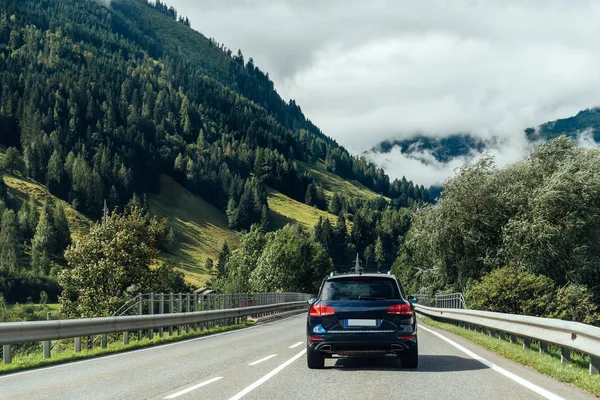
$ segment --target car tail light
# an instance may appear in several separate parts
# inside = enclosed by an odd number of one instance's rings
[[[412,315],[412,310],[409,304],[404,303],[400,304],[390,305],[387,310],[388,315],[389,314],[400,315]]]
[[[316,336],[309,336],[309,340],[312,341],[321,341],[323,340],[323,336],[318,336],[314,335]]]
[[[333,307],[319,304],[313,304],[310,309],[309,314],[311,316],[327,316],[334,315],[335,311]]]

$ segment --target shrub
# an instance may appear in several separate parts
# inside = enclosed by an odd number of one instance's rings
[[[593,301],[593,294],[589,288],[583,285],[575,284],[568,284],[558,290],[556,298],[556,308],[547,316],[554,318],[579,322],[600,326],[600,312],[597,305]]]
[[[480,310],[516,314],[521,314],[544,317],[550,314],[555,308],[555,298],[556,294],[554,281],[544,276],[518,270],[512,267],[504,267],[492,271],[485,275],[481,279],[471,286],[466,295],[469,308]]]

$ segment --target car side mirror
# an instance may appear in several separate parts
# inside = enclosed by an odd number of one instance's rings
[[[408,301],[411,303],[418,303],[418,298],[415,296],[408,296]]]
[[[312,305],[311,306],[316,302],[317,298],[316,297],[312,297],[307,300],[308,305]]]

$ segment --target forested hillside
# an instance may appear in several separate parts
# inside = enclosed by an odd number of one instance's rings
[[[346,218],[357,228],[354,241],[345,243],[337,258],[346,265],[351,252],[369,253],[379,238],[387,261],[393,260],[398,244],[396,237],[376,233],[375,226],[385,226],[384,212],[400,213],[399,208],[428,202],[428,190],[405,180],[391,180],[383,171],[361,157],[353,156],[313,125],[293,100],[283,101],[268,76],[252,61],[191,29],[188,20],[161,2],[150,4],[144,0],[119,0],[106,3],[93,0],[0,0],[0,145],[8,148],[4,171],[47,186],[49,192],[93,220],[101,217],[105,200],[108,208],[123,210],[127,204],[151,205],[154,194],[160,196],[161,175],[167,176],[226,215],[227,228],[242,231],[257,223],[264,230],[275,228],[269,204],[269,193],[276,191],[287,198]],[[39,218],[28,227],[18,224],[14,244],[23,256],[0,264],[2,274],[48,275],[49,268],[35,269],[29,252]],[[337,180],[373,193],[374,198],[331,196],[322,174],[313,172],[323,168]],[[53,262],[62,265],[62,248],[46,246]],[[12,209],[21,209],[21,201],[16,197]],[[363,225],[370,232],[361,234]],[[386,233],[400,228],[388,227]]]

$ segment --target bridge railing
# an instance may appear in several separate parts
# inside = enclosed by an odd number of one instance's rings
[[[589,355],[589,374],[598,374],[600,367],[600,328],[580,323],[555,319],[482,311],[453,308],[432,307],[416,303],[415,310],[420,314],[439,320],[504,339],[508,336],[509,340],[513,343],[517,343],[517,339],[521,337],[524,349],[529,349],[532,341],[538,341],[540,353],[547,352],[549,343],[561,348],[561,362],[566,363],[570,362],[571,356],[571,349]]]
[[[80,353],[82,346],[82,338],[87,338],[87,347],[92,348],[94,335],[100,335],[102,348],[107,348],[108,334],[121,334],[125,345],[129,344],[130,333],[137,332],[137,337],[140,341],[144,336],[153,339],[155,335],[163,337],[167,331],[170,336],[175,332],[207,329],[217,326],[225,326],[240,323],[250,317],[257,317],[306,308],[309,295],[300,293],[219,294],[151,294],[139,295],[136,300],[127,302],[120,313],[136,311],[138,315],[119,315],[97,318],[0,323],[0,345],[2,345],[3,361],[7,364],[12,362],[11,346],[19,343],[42,342],[44,357],[49,358],[51,354],[52,342],[63,339],[73,339],[74,351]]]

